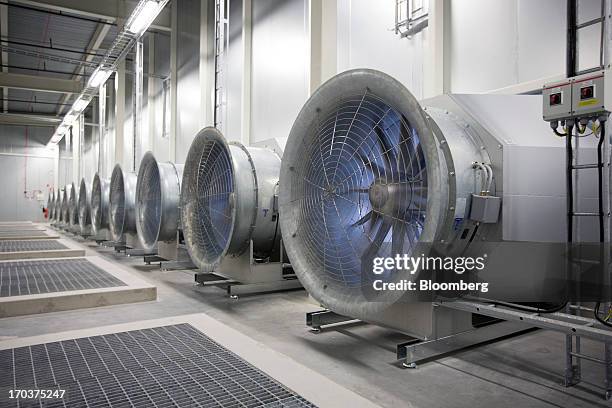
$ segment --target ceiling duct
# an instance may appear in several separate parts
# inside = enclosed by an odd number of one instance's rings
[[[69,184],[65,186],[63,195],[62,204],[61,210],[62,222],[65,227],[69,226],[70,215],[69,206],[69,202],[73,194],[72,185],[73,184]]]
[[[489,253],[488,263],[495,260],[493,254],[501,241],[564,242],[564,228],[556,228],[566,215],[558,202],[564,195],[564,171],[557,171],[564,162],[564,140],[548,136],[551,130],[541,119],[541,97],[505,95],[442,95],[420,103],[402,84],[385,74],[374,70],[360,69],[339,74],[321,86],[304,105],[292,128],[282,161],[279,202],[283,242],[296,274],[309,293],[322,305],[338,314],[393,327],[421,338],[435,336],[438,315],[432,302],[420,302],[418,291],[375,291],[372,284],[377,278],[372,271],[374,257],[393,258],[398,254],[425,256],[440,254],[478,257]],[[551,268],[551,261],[563,261],[560,253],[526,266],[521,259],[506,259],[493,269],[479,272],[479,280],[486,273],[509,276],[518,271]],[[480,219],[471,204],[475,198],[490,195],[496,200],[498,210],[493,219]],[[399,269],[388,275],[391,282],[413,281],[412,271]],[[535,183],[530,168],[538,168],[538,177],[547,183]],[[468,330],[459,324],[445,326]],[[501,199],[508,204],[499,212]]]
[[[78,219],[80,230],[81,235],[87,236],[91,235],[91,185],[89,182],[88,184],[84,177],[81,181],[80,186],[78,198]]]
[[[79,208],[78,203],[79,205],[78,191],[74,182],[71,185],[71,191],[72,193],[69,199],[68,204],[68,223],[70,228],[72,232],[76,232],[80,231],[79,220]]]
[[[113,170],[111,178],[109,196],[109,226],[113,240],[120,241],[125,233],[136,233],[135,198],[137,179],[137,175],[133,172],[124,172],[118,163]]]
[[[109,180],[100,177],[98,173],[96,173],[92,182],[91,203],[91,226],[93,235],[98,235],[102,229],[108,228],[109,224],[109,203],[110,187]]]
[[[153,252],[158,241],[172,241],[176,239],[180,220],[179,208],[180,191],[183,173],[183,165],[170,162],[159,163],[151,152],[147,152],[141,162],[138,174],[136,190],[136,225],[139,239],[145,251]]]
[[[253,245],[253,257],[261,259],[269,258],[274,251],[278,251],[280,238],[276,205],[278,182],[281,159],[275,152],[267,148],[247,147],[237,142],[228,143],[222,134],[216,128],[204,128],[196,137],[191,146],[186,160],[181,197],[181,216],[186,245],[193,262],[201,269],[207,269],[219,263],[223,256],[238,256],[249,250],[251,241]]]

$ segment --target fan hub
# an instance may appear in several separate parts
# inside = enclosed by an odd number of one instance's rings
[[[370,187],[368,192],[368,196],[374,210],[387,215],[391,215],[398,214],[398,211],[405,210],[410,201],[411,193],[409,186],[405,184],[391,183],[388,184],[377,179]]]

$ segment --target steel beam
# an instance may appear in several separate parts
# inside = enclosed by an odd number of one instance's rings
[[[0,34],[1,38],[8,38],[8,9],[7,5],[0,5]],[[0,54],[0,60],[2,64],[2,72],[8,72],[8,53],[4,49]],[[2,112],[8,112],[8,88],[4,87],[2,91],[3,98],[4,100],[2,104]]]
[[[82,89],[82,85],[78,81],[31,75],[17,74],[4,72],[0,72],[0,87],[5,87],[17,89],[24,89],[36,91],[63,93],[80,93]]]
[[[84,62],[88,63],[92,62],[94,57],[95,56],[91,55],[97,51],[110,30],[110,26],[106,25],[98,24],[92,37],[86,49],[89,54],[85,55],[83,59]],[[67,105],[70,99],[70,95],[65,95],[63,99],[61,104],[58,109],[58,115],[63,114],[64,109]],[[84,65],[79,65],[74,72],[72,79],[75,80],[80,77],[81,74],[84,73]]]
[[[4,113],[0,113],[0,124],[9,125],[33,126],[48,127],[54,127],[58,125],[61,121],[61,119],[54,116],[33,115],[23,114]]]
[[[112,0],[94,1],[72,0],[12,0],[13,3],[17,3],[44,9],[63,12],[81,16],[97,18],[112,22],[116,22],[118,15],[118,10],[123,7],[124,2],[126,10],[133,10],[138,1],[130,0]],[[170,31],[170,14],[168,10],[163,10],[150,28],[163,31]]]

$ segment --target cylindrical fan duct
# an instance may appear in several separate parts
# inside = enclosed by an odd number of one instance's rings
[[[113,170],[111,178],[109,196],[109,226],[113,240],[120,241],[124,233],[136,233],[135,196],[136,192],[137,176],[134,172],[124,172],[118,163]]]
[[[284,244],[296,274],[309,293],[323,305],[337,313],[366,320],[400,301],[418,295],[400,291],[372,291],[372,283],[376,278],[372,271],[374,257],[393,258],[399,254],[430,255],[434,245],[453,232],[453,220],[465,218],[465,202],[477,189],[479,177],[471,166],[474,161],[484,162],[486,151],[470,137],[466,137],[465,128],[453,124],[452,132],[441,132],[432,118],[433,114],[426,114],[414,96],[398,81],[378,71],[360,69],[339,74],[320,87],[305,104],[293,125],[283,158],[280,182],[280,221]],[[410,271],[400,271],[388,278],[396,281],[412,279]]]
[[[48,213],[48,218],[50,221],[53,220],[54,211],[55,203],[55,191],[53,190],[49,192],[49,194],[47,204],[46,209],[47,207]]]
[[[91,197],[91,220],[92,232],[95,236],[103,229],[109,227],[109,203],[110,187],[109,180],[101,178],[97,172],[93,178]]]
[[[61,218],[61,210],[62,204],[63,192],[61,189],[57,189],[56,196],[54,214],[54,218],[57,223],[59,223],[62,221]]]
[[[190,148],[185,167],[181,197],[181,217],[183,224],[183,231],[187,247],[194,264],[202,269],[216,265],[224,255],[237,256],[249,249],[252,240],[254,256],[258,258],[268,258],[278,247],[280,236],[275,205],[281,161],[278,155],[270,149],[248,147],[236,142],[228,143],[221,133],[214,128],[205,128],[197,135]]]
[[[70,218],[69,203],[71,198],[73,194],[72,184],[66,185],[64,190],[62,203],[61,210],[62,222],[64,226],[70,226]]]
[[[79,223],[79,208],[78,204],[79,204],[77,184],[73,182],[71,185],[71,189],[72,193],[69,199],[68,204],[68,223],[70,227],[73,232],[77,232],[80,228]]]
[[[90,235],[91,231],[91,184],[89,183],[84,178],[81,180],[78,198],[78,218],[80,230],[81,235]]]
[[[136,225],[140,242],[146,251],[152,251],[158,241],[170,241],[176,238],[180,220],[179,208],[180,192],[184,165],[176,164],[169,162],[159,164],[151,152],[147,152],[143,158],[139,169],[136,190]]]

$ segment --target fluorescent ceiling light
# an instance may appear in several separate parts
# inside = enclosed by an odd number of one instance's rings
[[[147,29],[157,16],[161,10],[160,5],[161,2],[154,0],[149,0],[139,9],[128,24],[127,29],[130,32],[134,34],[139,34],[143,32]]]
[[[73,107],[74,110],[78,112],[81,112],[88,106],[89,102],[88,100],[82,99],[78,99],[78,100],[74,102]]]
[[[76,120],[77,116],[77,114],[75,113],[71,113],[67,115],[66,115],[62,123],[68,126],[69,126]]]
[[[109,70],[98,67],[93,73],[89,80],[88,85],[96,88],[103,84],[110,76],[112,72]]]

